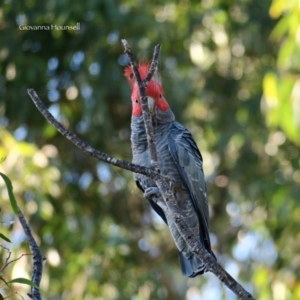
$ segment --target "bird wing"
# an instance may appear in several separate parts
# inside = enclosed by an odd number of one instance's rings
[[[185,186],[188,189],[192,203],[199,220],[201,239],[210,251],[209,228],[209,213],[205,178],[202,167],[202,156],[190,132],[183,126],[177,122],[173,122],[170,128],[168,139],[168,144],[170,153],[174,161],[178,171]]]

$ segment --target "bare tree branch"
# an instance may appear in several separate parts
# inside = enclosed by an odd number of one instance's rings
[[[44,258],[40,250],[40,249],[32,235],[31,230],[22,212],[19,207],[18,216],[19,220],[22,226],[26,236],[29,243],[30,249],[33,255],[33,270],[32,281],[35,285],[39,287],[42,275],[43,267],[43,262]],[[27,294],[34,300],[39,300],[43,299],[41,297],[39,288],[32,286],[31,289],[31,294]]]
[[[9,260],[11,256],[12,252],[7,248],[1,245],[0,246],[1,247],[8,252],[8,256],[6,257],[4,265],[1,267],[0,272],[3,272],[6,267],[12,263],[17,261],[21,259],[24,256],[34,255],[32,253],[28,253],[22,254],[17,258],[10,261]]]
[[[146,88],[153,75],[158,63],[157,61],[159,56],[160,48],[160,44],[155,47],[153,59],[148,73],[144,80],[141,79],[136,62],[135,61],[134,56],[129,46],[129,45],[124,38],[122,41],[123,44],[130,63],[139,88],[141,100],[142,107],[147,139],[148,144],[150,151],[151,164],[155,169],[159,170],[158,165],[158,160],[156,148],[156,145],[150,112],[147,104],[148,98],[146,94]]]
[[[4,264],[0,270],[1,273],[5,268],[6,268],[9,263],[9,260],[11,256],[12,252],[10,251],[11,250],[1,245],[2,248],[7,251],[8,254],[4,263]]]
[[[205,265],[207,270],[213,273],[226,285],[241,299],[254,299],[250,293],[249,293],[238,283],[217,263],[213,257],[202,245],[199,240],[185,222],[181,214],[170,185],[166,182],[167,181],[159,176],[155,182],[159,189],[167,207],[162,207],[166,215],[169,215],[167,219],[170,218],[174,220],[179,232],[184,239],[191,250]],[[159,165],[154,134],[151,117],[147,103],[146,87],[150,80],[158,63],[158,58],[160,49],[160,45],[155,46],[154,54],[151,66],[145,80],[142,81],[132,52],[126,40],[122,40],[124,47],[137,82],[141,100],[145,126],[150,154],[152,166],[159,170]],[[160,203],[157,204],[161,206]]]
[[[56,120],[53,116],[47,109],[37,94],[34,89],[28,89],[27,91],[32,100],[37,108],[43,115],[49,123],[53,125],[61,134],[74,144],[80,149],[86,153],[100,160],[129,171],[142,174],[147,176],[154,180],[159,174],[157,171],[125,161],[115,158],[105,153],[98,151],[75,135],[75,134],[67,130],[61,123]]]
[[[230,289],[242,300],[253,300],[254,298],[222,268],[201,244],[194,234],[189,228],[183,219],[172,192],[172,183],[170,179],[160,174],[154,137],[150,114],[147,103],[146,88],[157,66],[160,47],[158,44],[155,48],[152,64],[146,78],[142,80],[132,52],[126,40],[122,40],[126,52],[128,56],[136,79],[138,83],[142,104],[145,126],[147,133],[148,144],[150,149],[153,168],[147,168],[117,159],[104,153],[98,151],[69,131],[52,116],[33,89],[28,89],[28,93],[31,98],[38,109],[51,124],[65,137],[83,151],[97,159],[130,171],[136,173],[142,174],[147,176],[155,181],[163,197],[165,204],[158,203],[169,216],[173,218],[178,229],[193,253],[205,264],[207,270],[213,273]]]

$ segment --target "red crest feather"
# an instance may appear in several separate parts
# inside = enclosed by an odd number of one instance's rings
[[[138,85],[137,85],[133,71],[130,65],[124,69],[124,75],[130,83],[132,90],[131,98],[132,102],[132,116],[140,116],[142,113],[141,103],[140,98]],[[148,84],[146,88],[146,95],[153,98],[155,101],[157,108],[162,111],[166,111],[170,108],[164,96],[164,92],[162,87],[160,83],[153,78],[152,78]],[[151,62],[147,61],[139,62],[138,69],[142,80],[145,79],[151,66]]]
[[[124,75],[132,86],[133,83],[134,81],[134,76],[133,71],[131,67],[132,66],[127,66],[124,71]]]
[[[138,68],[142,80],[145,79],[150,67],[151,63],[152,62],[146,61],[142,62],[140,62]],[[130,85],[133,85],[135,81],[135,77],[132,69],[131,66],[127,66],[124,71],[124,75],[127,79],[129,81]]]

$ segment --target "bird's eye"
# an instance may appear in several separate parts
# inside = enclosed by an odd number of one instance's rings
[[[162,94],[160,94],[159,97],[162,98]]]
[[[130,77],[131,80],[133,77],[133,73],[131,73],[129,77]]]
[[[136,99],[135,102],[138,103],[138,99]]]

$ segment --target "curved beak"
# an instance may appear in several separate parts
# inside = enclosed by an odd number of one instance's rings
[[[148,107],[151,115],[153,116],[155,112],[155,100],[153,98],[149,97],[148,98]]]

